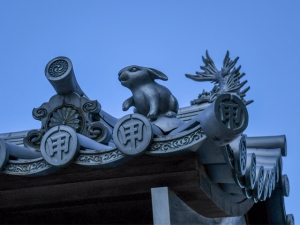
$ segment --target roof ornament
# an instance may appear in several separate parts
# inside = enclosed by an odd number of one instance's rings
[[[206,58],[202,55],[202,59],[205,65],[199,67],[205,72],[196,72],[196,75],[185,74],[187,75],[185,76],[195,81],[203,82],[204,81],[210,81],[215,84],[213,88],[209,93],[204,90],[200,95],[199,93],[198,99],[191,101],[191,105],[199,104],[204,102],[208,102],[210,103],[214,101],[220,94],[229,93],[233,93],[240,97],[244,104],[247,105],[253,102],[253,100],[247,101],[243,98],[246,96],[246,92],[250,89],[250,86],[243,90],[240,89],[247,83],[247,80],[240,83],[240,79],[246,74],[244,73],[240,73],[241,66],[236,67],[235,69],[235,65],[240,57],[237,57],[233,60],[230,59],[228,50],[223,61],[223,66],[221,70],[217,69],[213,61],[209,55],[206,49]]]
[[[176,118],[179,106],[177,100],[170,90],[164,86],[159,84],[154,81],[156,79],[160,79],[165,81],[169,79],[165,74],[158,70],[151,68],[133,65],[124,68],[120,70],[118,74],[118,78],[122,85],[128,88],[132,91],[132,96],[123,102],[123,111],[127,111],[131,106],[135,106],[134,112],[145,116],[151,120],[153,124],[160,128],[165,134],[172,130],[180,126],[183,122]]]
[[[155,79],[168,80],[167,76],[160,71],[155,69],[136,65],[123,68],[117,75],[121,84],[132,91],[132,96],[123,102],[123,108],[124,112],[134,105],[134,113],[117,119],[105,112],[97,100],[90,100],[82,90],[76,80],[71,60],[65,57],[58,57],[51,60],[45,68],[45,75],[57,93],[39,107],[33,109],[32,116],[36,119],[41,121],[41,128],[22,133],[22,141],[12,141],[13,134],[0,134],[0,169],[2,173],[14,175],[29,176],[41,176],[52,173],[73,163],[83,166],[94,168],[116,167],[134,158],[138,160],[140,155],[161,156],[168,156],[180,153],[193,152],[193,161],[197,163],[197,177],[201,176],[201,187],[197,182],[197,187],[206,194],[224,215],[240,216],[248,211],[255,202],[267,200],[275,189],[282,189],[280,198],[274,197],[283,204],[283,195],[288,196],[290,187],[288,177],[282,174],[282,156],[287,156],[286,136],[256,137],[248,137],[243,133],[248,126],[248,112],[246,106],[252,102],[244,99],[249,87],[240,90],[248,81],[239,82],[245,74],[239,72],[241,67],[234,68],[238,58],[231,60],[227,51],[221,71],[217,70],[211,58],[206,51],[205,66],[200,67],[205,72],[197,72],[195,76],[186,74],[187,77],[197,81],[213,81],[215,85],[212,91],[203,93],[187,107],[179,108],[178,101],[169,89],[155,82]],[[283,212],[281,216],[286,221],[293,221],[293,217]],[[186,160],[186,155],[182,155],[182,161]],[[221,199],[214,196],[222,196],[227,197]]]
[[[70,127],[77,132],[90,138],[100,143],[108,143],[111,138],[111,128],[99,121],[98,115],[101,110],[101,106],[97,100],[93,101],[90,100],[81,89],[76,79],[71,60],[66,57],[56,57],[47,64],[45,70],[45,75],[49,82],[51,83],[57,94],[50,98],[49,102],[44,103],[38,108],[34,108],[31,115],[37,120],[41,121],[42,125],[40,130],[31,130],[24,139],[24,143],[25,147],[39,151],[40,151],[40,145],[42,138],[47,131],[56,126],[65,125]]]

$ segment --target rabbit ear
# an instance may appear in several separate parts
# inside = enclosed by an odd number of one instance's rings
[[[158,70],[152,68],[148,68],[149,70],[150,75],[153,80],[156,79],[160,79],[165,81],[169,79],[168,78],[165,74]]]

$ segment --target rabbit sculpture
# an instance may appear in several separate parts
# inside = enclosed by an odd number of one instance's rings
[[[163,116],[171,118],[176,117],[178,109],[178,101],[167,88],[159,84],[154,81],[156,79],[160,79],[165,81],[169,79],[165,74],[155,69],[133,65],[123,68],[118,74],[118,78],[122,85],[128,88],[132,91],[132,96],[123,102],[123,111],[127,111],[133,105],[135,108],[134,112],[141,114],[147,117],[152,120],[156,120],[158,117]]]

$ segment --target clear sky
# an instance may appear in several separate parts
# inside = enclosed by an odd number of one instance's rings
[[[226,51],[229,50],[232,58],[239,56],[238,65],[242,65],[241,71],[247,74],[242,80],[247,79],[251,88],[245,99],[255,101],[248,106],[250,121],[245,133],[249,136],[264,136],[285,134],[287,138],[288,156],[283,159],[283,173],[289,176],[291,187],[290,197],[285,198],[286,212],[294,214],[296,223],[300,223],[300,181],[299,177],[300,165],[299,141],[300,115],[299,85],[300,45],[300,2],[295,0],[285,1],[256,0],[248,1],[214,1],[194,0],[184,1],[132,0],[82,1],[74,0],[64,1],[52,0],[34,1],[0,0],[0,86],[1,94],[0,103],[1,120],[0,133],[40,128],[40,122],[33,119],[31,114],[32,110],[48,100],[56,93],[44,75],[44,68],[51,59],[58,56],[68,56],[72,61],[77,79],[82,89],[91,100],[97,99],[104,110],[116,117],[120,117],[133,111],[123,112],[121,106],[124,100],[131,96],[131,92],[120,84],[117,78],[118,70],[133,64],[155,68],[165,73],[170,80],[161,82],[171,90],[178,100],[181,107],[188,106],[190,101],[196,98],[203,89],[210,90],[213,85],[209,83],[198,83],[186,78],[185,73],[194,74],[203,63],[201,57],[208,50],[217,67],[221,68]]]

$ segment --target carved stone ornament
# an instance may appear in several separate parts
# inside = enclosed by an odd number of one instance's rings
[[[80,151],[75,161],[74,161],[76,164],[90,167],[95,168],[101,168],[112,167],[118,165],[120,165],[128,161],[131,158],[127,155],[126,155],[121,151],[116,148],[114,148],[114,149],[102,152],[93,150],[86,150]]]
[[[33,117],[36,119],[41,120],[42,125],[43,133],[55,126],[62,125],[66,125],[72,127],[75,131],[84,135],[87,133],[88,128],[94,120],[91,120],[92,116],[97,114],[100,112],[101,108],[100,104],[96,101],[91,101],[87,99],[89,98],[79,96],[75,93],[71,93],[66,95],[55,95],[50,99],[48,103],[44,103],[41,107],[37,109],[33,109]],[[91,105],[95,106],[92,108],[87,106]],[[41,116],[41,112],[46,112],[44,113]]]
[[[135,106],[135,112],[145,116],[152,120],[156,120],[159,116],[163,116],[171,118],[176,116],[178,109],[178,101],[170,91],[170,90],[162,85],[155,82],[154,79],[160,79],[165,81],[169,79],[165,74],[158,70],[151,68],[134,65],[126,67],[120,70],[118,74],[118,78],[122,85],[128,88],[132,91],[132,96],[123,102],[123,108],[124,111],[128,110],[131,106]]]
[[[246,93],[250,88],[249,86],[243,90],[240,89],[247,83],[247,80],[240,83],[240,79],[245,76],[245,73],[240,73],[241,66],[235,67],[235,65],[239,58],[238,57],[233,60],[230,59],[228,50],[225,56],[222,69],[218,70],[215,65],[208,53],[206,50],[206,57],[201,57],[205,65],[199,67],[205,72],[196,72],[196,75],[185,74],[187,75],[185,76],[197,82],[210,81],[216,84],[210,92],[206,92],[205,90],[199,95],[198,99],[191,101],[192,105],[196,104],[200,104],[206,102],[213,102],[219,95],[227,93],[233,93],[240,97],[244,104],[247,105],[253,102],[253,100],[248,101],[244,100]]]
[[[101,110],[101,106],[97,100],[91,101],[83,92],[78,84],[73,70],[73,66],[71,60],[65,57],[57,57],[50,61],[45,68],[45,75],[56,91],[58,93],[50,98],[49,102],[44,103],[38,108],[33,109],[32,114],[34,118],[41,121],[42,125],[40,130],[34,130],[28,133],[28,134],[24,139],[24,145],[29,148],[39,150],[40,146],[40,142],[44,134],[53,127],[61,125],[65,125],[74,129],[75,131],[99,142],[107,143],[111,138],[111,133],[106,126],[96,119]]]
[[[43,135],[42,130],[36,130],[36,129],[28,132],[26,137],[23,139],[23,143],[25,147],[30,149],[34,149],[38,151],[40,151],[40,143],[42,139]]]
[[[204,134],[200,125],[199,125],[190,130],[179,133],[179,134],[168,137],[162,137],[154,138],[154,140],[150,148],[147,152],[147,154],[152,155],[162,155],[171,154],[176,152],[189,151],[189,150],[193,151],[194,147],[196,150],[200,144],[206,139],[206,135]]]
[[[81,89],[76,80],[71,60],[65,57],[59,57],[52,59],[46,66],[44,74],[57,93],[38,108],[34,108],[32,112],[34,119],[41,121],[41,128],[29,131],[19,132],[17,137],[10,134],[0,134],[0,169],[2,173],[14,175],[29,176],[40,176],[52,173],[72,163],[93,168],[105,168],[119,166],[137,156],[144,154],[152,156],[170,156],[180,153],[194,152],[187,154],[179,154],[175,161],[169,161],[177,170],[177,161],[183,167],[187,165],[185,157],[192,157],[192,162],[196,162],[196,176],[199,181],[195,184],[222,210],[221,216],[241,216],[240,205],[245,204],[244,210],[250,209],[252,205],[260,200],[262,201],[271,196],[273,190],[280,188],[282,195],[289,196],[290,188],[288,177],[282,174],[282,156],[286,156],[286,142],[285,137],[253,137],[249,139],[246,135],[242,134],[248,125],[248,112],[246,106],[252,102],[244,99],[245,95],[249,88],[241,90],[247,81],[239,82],[245,74],[239,72],[241,67],[234,68],[238,58],[231,60],[227,52],[221,70],[217,70],[207,51],[203,61],[205,65],[200,67],[205,72],[196,72],[196,75],[185,75],[195,81],[213,81],[215,85],[212,91],[200,94],[198,99],[192,101],[192,106],[184,107],[179,109],[178,102],[169,89],[154,82],[154,79],[168,80],[167,76],[158,70],[152,68],[136,66],[125,67],[118,73],[121,84],[132,91],[132,96],[123,102],[123,110],[128,110],[131,106],[135,107],[134,114],[130,114],[118,119],[101,110],[101,104],[96,100],[90,100]],[[142,156],[146,159],[153,158],[155,163],[159,161],[152,157]],[[292,217],[287,215],[286,221],[293,221]],[[219,198],[227,195],[229,201]]]
[[[44,158],[41,158],[43,157],[31,160],[9,160],[7,164],[5,166],[2,171],[2,173],[14,175],[27,176],[40,176],[55,172],[57,169],[44,160]]]
[[[247,127],[248,123],[248,115],[247,111],[243,105],[239,104],[239,102],[232,98],[228,98],[227,96],[222,95],[222,100],[221,98],[217,99],[219,100],[219,107],[215,112],[219,121],[223,123],[227,128],[229,130],[235,131],[235,132],[239,133]]]
[[[233,153],[234,163],[233,163],[236,173],[237,173],[241,176],[243,176],[245,174],[246,170],[247,154],[246,141],[246,137],[247,136],[243,135],[241,136],[240,136],[232,142],[230,144],[231,149],[232,147]]]
[[[66,60],[62,59],[58,60],[57,60],[51,63],[48,69],[48,74],[53,77],[58,77],[63,75],[68,69],[68,62]]]
[[[244,104],[236,95],[230,94],[223,94],[218,96],[214,102],[206,108],[203,112],[198,115],[200,123],[202,127],[205,134],[214,141],[216,145],[225,145],[229,143],[238,137],[246,128],[248,124],[248,112]]]
[[[41,142],[41,152],[44,158],[49,164],[60,167],[65,166],[72,162],[75,158],[79,150],[79,146],[76,133],[73,129],[67,126],[61,125],[52,128],[45,134]]]
[[[256,157],[254,153],[249,153],[251,154],[247,154],[247,158],[246,162],[247,162],[246,168],[245,179],[245,186],[250,189],[253,189],[255,184],[256,174]]]
[[[290,193],[290,187],[289,180],[287,175],[282,175],[282,184],[284,196],[288,197]]]
[[[64,106],[55,110],[54,110],[50,116],[48,127],[52,127],[60,125],[66,125],[71,127],[75,130],[80,130],[80,129],[82,126],[82,118],[77,110],[69,106]]]
[[[146,151],[152,142],[153,134],[152,128],[150,123],[147,118],[139,114],[132,114],[125,116],[119,120],[115,126],[113,134],[113,139],[115,143],[119,150],[120,150],[126,154],[131,155],[137,155],[142,153]]]
[[[264,183],[264,167],[260,166],[257,166],[256,169],[256,181],[255,186],[253,192],[254,193],[253,197],[255,201],[258,201],[261,197],[263,191]]]
[[[102,143],[106,143],[110,140],[112,135],[111,134],[106,126],[104,126],[101,122],[97,121],[91,123],[87,130],[86,136],[98,142]]]

